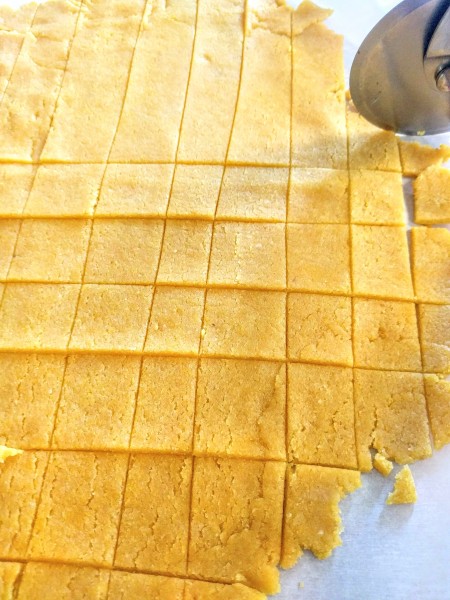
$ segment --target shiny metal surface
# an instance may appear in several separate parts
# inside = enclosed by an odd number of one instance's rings
[[[380,127],[411,135],[429,135],[450,131],[450,94],[438,88],[438,79],[441,86],[443,81],[441,74],[450,64],[450,0],[405,0],[388,13],[372,30],[361,45],[355,57],[350,74],[350,91],[356,107],[363,116]]]

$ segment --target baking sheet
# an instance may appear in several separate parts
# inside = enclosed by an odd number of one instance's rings
[[[281,573],[282,593],[276,596],[276,600],[450,600],[450,446],[438,452],[430,459],[411,465],[418,492],[418,503],[413,506],[385,506],[385,500],[393,485],[393,478],[385,479],[376,472],[362,476],[363,487],[340,503],[345,530],[342,535],[343,546],[335,550],[329,559],[321,562],[306,552],[295,568]],[[345,35],[345,60],[347,80],[354,55],[365,36],[381,17],[399,2],[392,0],[324,0],[318,4],[335,9],[334,13],[327,22],[332,29]],[[420,139],[431,144],[450,143],[450,134]],[[18,6],[27,2],[21,0],[0,0],[2,4]],[[294,6],[299,2],[289,0]]]

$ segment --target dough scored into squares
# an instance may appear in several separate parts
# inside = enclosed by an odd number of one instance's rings
[[[141,351],[143,347],[153,291],[153,287],[133,285],[106,285],[86,284],[82,286],[75,322],[70,341],[70,349],[95,350],[118,350]]]
[[[31,191],[36,170],[36,166],[25,164],[0,164],[0,216],[21,216]]]
[[[285,239],[285,224],[216,222],[214,226],[208,282],[212,285],[227,285],[240,287],[271,288],[286,288]]]
[[[355,366],[394,370],[400,370],[421,371],[421,358],[415,307],[413,303],[394,301],[386,301],[355,298],[353,322],[354,334],[354,360]]]
[[[189,548],[188,575],[225,582],[236,581],[270,594],[279,591],[279,574],[277,568],[280,556],[285,467],[284,463],[217,458],[195,458],[193,482],[190,539]]]
[[[100,566],[108,566],[112,564],[114,550],[118,529],[123,490],[127,465],[127,456],[123,454],[84,452],[53,452],[50,457],[29,548],[29,556],[33,559],[84,562]]]
[[[192,358],[170,357],[145,357],[143,361],[133,429],[130,444],[132,449],[163,452],[191,452],[192,444],[197,373],[197,360]]]
[[[345,225],[323,224],[315,224],[297,225],[289,224],[287,228],[287,261],[288,287],[293,290],[325,292],[330,293],[351,293],[349,228]]]
[[[308,465],[297,465],[289,464],[287,470],[286,504],[285,502],[282,554],[280,563],[283,569],[292,568],[305,549],[312,551],[316,557],[323,559],[328,557],[334,548],[342,544],[340,536],[342,528],[338,503],[348,494],[361,487],[361,474],[357,471]]]
[[[43,452],[25,452],[9,459],[0,467],[0,504],[2,508],[2,515],[8,515],[0,520],[0,556],[8,559],[15,558],[22,559],[27,556],[27,549],[38,505],[49,453]]]
[[[276,363],[241,360],[208,359],[204,358],[200,362],[197,389],[194,450],[199,453],[236,456],[241,457],[260,457],[285,460],[286,365],[282,363]]]
[[[423,367],[425,372],[432,372],[448,374],[450,371],[450,306],[440,305],[418,304],[418,315]]]
[[[295,462],[343,467],[357,468],[356,452],[354,432],[353,377],[351,369],[318,365],[294,364],[288,365],[288,403],[287,412],[288,418],[287,433],[289,460]]]
[[[140,217],[149,216],[154,217],[165,216],[168,204],[173,175],[174,166],[169,164],[150,164],[146,165],[128,164],[108,164],[106,169],[96,210],[96,216],[133,216]]]
[[[446,304],[450,303],[450,231],[443,228],[416,227],[411,230],[412,238],[413,278],[416,295],[419,301]]]
[[[219,219],[233,219],[247,221],[286,221],[286,203],[288,188],[289,170],[284,168],[226,166],[224,173],[216,216]]]
[[[362,226],[352,225],[352,254],[353,290],[357,295],[388,298],[413,299],[414,295],[411,274],[406,232],[403,228],[382,226]]]
[[[126,449],[129,445],[140,367],[140,357],[126,356],[77,355],[68,357],[53,437],[54,448],[88,449]]]
[[[163,220],[137,219],[96,219],[93,225],[85,271],[84,282],[88,283],[111,284],[152,284],[155,280],[161,248],[164,226]]]
[[[287,332],[288,358],[307,362],[334,363],[350,366],[353,364],[352,342],[352,309],[350,297],[297,293],[289,293],[288,298],[287,319],[288,317]]]
[[[149,597],[155,600],[185,600],[184,593],[184,589],[185,583],[183,579],[178,579],[172,576],[168,577],[156,575],[115,571],[111,571],[107,600],[141,600],[144,598]]]
[[[370,471],[372,467],[372,459],[370,449],[373,448],[387,458],[403,464],[426,458],[431,455],[428,421],[422,374],[415,373],[403,373],[392,371],[360,370],[356,369],[354,374],[355,380],[355,423],[359,468],[363,471]]]
[[[286,350],[285,343],[285,292],[272,292],[241,290],[217,290],[211,289],[207,291],[202,338],[201,353],[204,355],[236,357],[284,359]]]
[[[20,353],[14,354],[5,353],[0,355],[0,430],[0,444],[23,448],[48,448],[50,444],[57,406],[63,379],[65,360],[63,356]]]
[[[9,349],[36,349],[59,350],[67,347],[75,313],[80,286],[72,284],[63,285],[58,284],[9,283],[5,285],[0,312],[0,348]]]
[[[90,235],[90,225],[88,221],[76,219],[59,219],[43,220],[27,219],[22,222],[13,258],[10,266],[8,278],[12,280],[23,281],[81,283],[83,271]]]
[[[108,571],[87,567],[72,566],[59,564],[35,563],[25,563],[23,574],[18,587],[17,600],[40,600],[44,598],[48,600],[71,600],[85,597],[94,600],[104,600],[107,596],[109,574]]]
[[[405,214],[402,178],[400,173],[383,171],[359,170],[351,170],[350,175],[350,192],[351,222],[355,224],[368,225],[405,225]]]
[[[167,220],[163,239],[162,250],[157,279],[158,283],[171,283],[201,285],[206,285],[212,234],[212,224],[203,221],[193,220]]]
[[[0,220],[0,280],[6,280],[10,267],[13,258],[14,250],[21,224],[20,220],[12,220],[7,219],[3,220]]]
[[[450,382],[447,380],[440,379],[435,375],[424,375],[425,391],[431,430],[435,449],[439,449],[450,442]]]
[[[129,467],[115,561],[115,566],[147,571],[166,572],[174,575],[186,573],[192,465],[192,457],[146,455],[133,455]]]
[[[176,164],[174,177],[167,214],[168,217],[200,218],[213,219],[215,215],[223,175],[224,167],[217,165],[190,165]]]
[[[105,167],[100,164],[86,164],[82,165],[72,164],[41,164],[37,170],[31,191],[23,211],[25,215],[44,217],[87,217],[93,215],[98,198]]]
[[[198,354],[200,344],[202,319],[205,300],[205,291],[201,289],[176,287],[157,287],[155,293],[144,351],[145,353],[181,354],[194,355]]]
[[[414,218],[416,223],[421,224],[429,224],[450,223],[450,169],[443,168],[439,166],[430,166],[418,176],[414,183]]]
[[[349,181],[348,172],[344,170],[335,170],[319,168],[309,169],[301,169],[293,168],[291,174],[291,180],[289,193],[288,214],[288,221],[292,223],[310,224],[319,223],[338,224],[349,223]]]

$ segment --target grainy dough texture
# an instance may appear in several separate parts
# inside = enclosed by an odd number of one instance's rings
[[[442,166],[450,151],[406,143],[364,121],[345,94],[343,38],[322,23],[331,12],[306,0],[294,11],[281,0],[44,0],[16,10],[0,9],[0,598],[10,600],[261,600],[279,590],[278,566],[291,567],[306,549],[325,559],[341,541],[340,500],[360,486],[360,472],[375,468],[387,475],[395,463],[410,463],[431,455],[430,435],[437,449],[450,442],[449,368],[450,234],[444,228],[417,227],[412,230],[411,262],[401,174],[415,177],[417,223],[437,223],[447,218],[448,171]]]

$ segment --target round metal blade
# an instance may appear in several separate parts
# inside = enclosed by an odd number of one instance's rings
[[[379,127],[412,135],[417,134],[436,134],[450,130],[450,93],[438,90],[435,84],[427,78],[424,68],[424,55],[436,27],[450,5],[449,0],[406,0],[398,5],[381,20],[364,40],[354,60],[350,75],[350,92],[355,106],[364,117]]]

